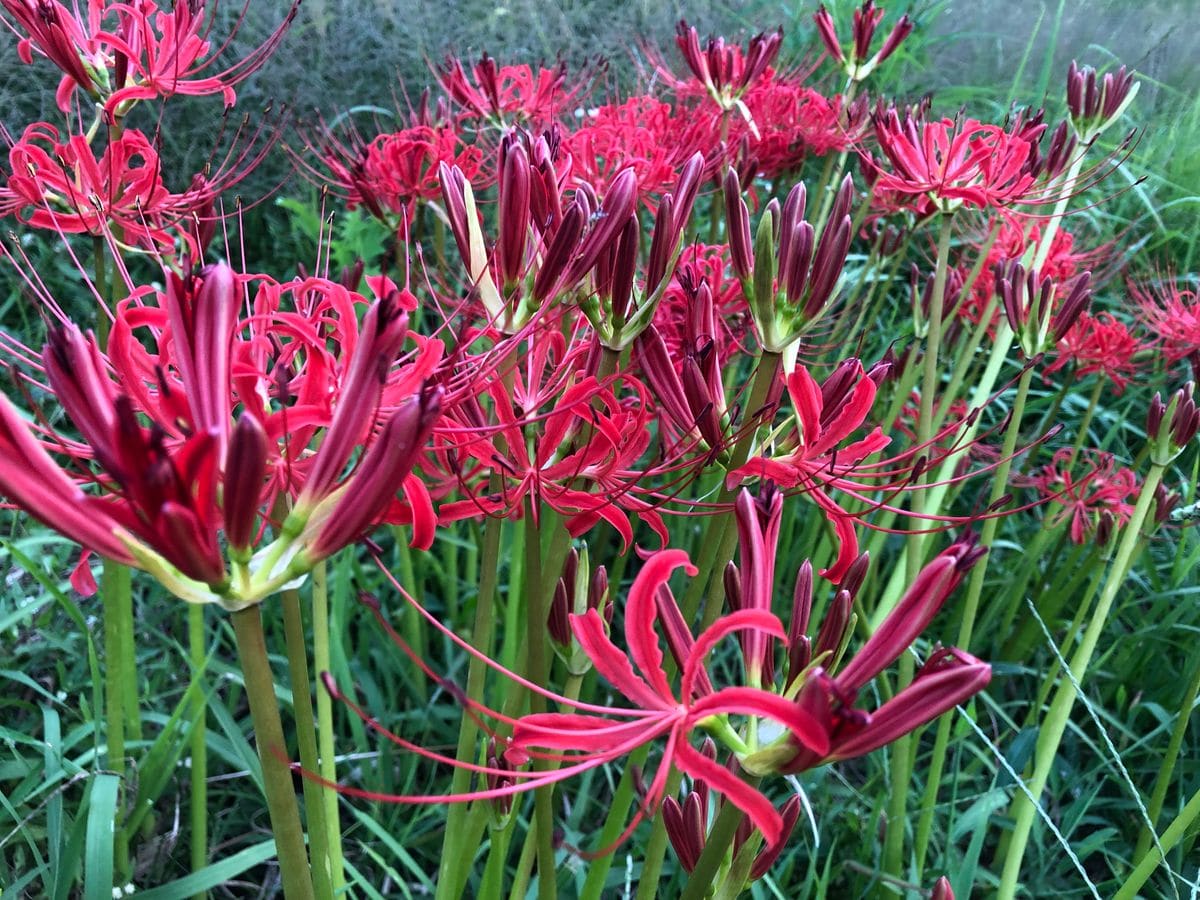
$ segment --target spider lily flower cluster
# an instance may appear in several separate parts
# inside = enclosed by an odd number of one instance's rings
[[[306,574],[313,564],[353,541],[389,511],[391,495],[403,486],[438,416],[441,402],[437,388],[422,388],[413,373],[428,367],[428,345],[397,370],[392,367],[406,341],[410,298],[392,288],[369,306],[360,329],[352,318],[355,302],[344,286],[317,280],[289,285],[260,282],[251,317],[239,315],[252,280],[219,263],[181,276],[168,272],[166,291],[140,290],[120,305],[105,354],[94,337],[68,322],[54,328],[30,383],[49,391],[65,411],[79,437],[52,429],[44,417],[27,423],[7,398],[0,400],[5,454],[0,491],[47,524],[101,555],[147,570],[174,594],[191,602],[214,602],[232,610],[254,604]],[[327,312],[351,313],[337,325],[343,358],[330,354],[315,324]],[[293,293],[307,309],[292,313],[279,303]],[[305,449],[319,431],[323,438],[317,450]],[[362,448],[361,457],[348,476],[347,463]],[[415,516],[432,515],[419,504]],[[325,360],[307,356],[322,349]]]

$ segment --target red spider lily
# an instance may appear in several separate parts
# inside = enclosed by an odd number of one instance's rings
[[[168,247],[173,243],[166,226],[188,210],[188,205],[164,186],[157,152],[141,132],[129,129],[107,144],[99,158],[83,135],[71,135],[64,143],[54,126],[35,122],[9,150],[10,172],[6,187],[19,218],[28,225],[69,233],[87,233],[96,236],[110,235],[113,225],[120,229],[121,239],[136,245]]]
[[[662,338],[677,370],[681,367],[684,354],[695,350],[699,342],[712,341],[720,359],[727,359],[734,350],[742,346],[749,330],[749,308],[740,284],[731,271],[728,245],[709,245],[696,243],[683,250],[653,320],[654,327]],[[706,301],[699,301],[701,285],[707,288]]]
[[[820,156],[851,147],[862,134],[867,106],[864,102],[847,109],[842,96],[827,97],[804,85],[800,77],[776,75],[761,79],[743,96],[753,127],[742,121],[731,123],[730,142],[734,144],[744,140],[758,173],[770,179],[794,171],[811,155]]]
[[[988,250],[982,272],[993,272],[998,265],[1010,260],[1020,260],[1034,247],[1040,247],[1043,233],[1043,227],[1018,217],[998,217],[993,219],[985,233],[996,231],[996,236]],[[1083,268],[1102,254],[1096,251],[1076,252],[1074,234],[1060,226],[1052,236],[1049,249],[1040,271],[1043,276],[1051,278],[1057,283],[1064,283],[1078,275]],[[981,276],[974,281],[971,291],[957,308],[957,312],[973,324],[978,324],[986,310],[991,306],[991,324],[988,334],[994,334],[994,327],[1004,313],[1000,304],[990,305],[995,293],[995,279]],[[973,241],[977,249],[984,242],[981,237]]]
[[[525,497],[533,498],[535,511],[544,505],[565,515],[570,533],[580,535],[601,519],[611,523],[628,545],[634,536],[626,512],[635,512],[666,541],[666,532],[659,515],[643,496],[649,492],[647,472],[640,463],[650,442],[648,392],[627,374],[602,383],[592,376],[581,376],[578,367],[589,348],[581,341],[568,346],[558,328],[548,328],[532,340],[528,355],[516,368],[482,374],[472,389],[475,396],[465,397],[448,409],[442,451],[467,498],[441,504],[439,514],[442,523],[480,515],[521,515]],[[486,473],[493,472],[501,477],[500,493],[487,493]],[[618,391],[630,400],[618,400]]]
[[[904,653],[936,615],[970,569],[986,552],[969,536],[946,549],[922,569],[895,608],[863,646],[833,676],[828,673],[840,664],[836,653],[846,644],[850,600],[834,601],[829,610],[836,615],[824,623],[811,656],[808,641],[800,642],[796,665],[808,669],[796,695],[796,702],[823,722],[830,739],[830,752],[823,757],[787,738],[790,748],[769,747],[763,754],[784,772],[798,772],[820,764],[864,755],[920,727],[982,690],[990,682],[990,666],[955,648],[936,648],[917,672],[912,682],[872,713],[853,707],[860,690]],[[805,621],[812,594],[798,590],[797,604]]]
[[[305,573],[313,563],[355,539],[381,516],[392,515],[393,494],[409,484],[409,473],[438,415],[441,397],[389,372],[406,333],[399,295],[387,294],[367,311],[360,332],[348,296],[338,308],[318,307],[316,316],[275,312],[238,318],[246,282],[220,264],[182,277],[168,272],[166,292],[153,298],[150,289],[139,288],[117,308],[107,357],[72,324],[55,328],[40,361],[46,384],[66,411],[82,440],[60,435],[45,424],[22,436],[16,432],[17,415],[6,405],[5,440],[15,451],[0,473],[0,490],[41,520],[92,550],[148,570],[176,595],[193,602],[217,602],[232,610],[254,603]],[[254,554],[253,544],[272,519],[277,498],[298,491],[300,496],[272,542]],[[285,358],[305,330],[305,372],[314,382],[295,386],[288,377]],[[349,349],[341,361],[330,354],[326,314],[347,315],[339,324]],[[53,502],[33,504],[38,494],[28,483],[33,471],[53,494]],[[58,470],[50,451],[71,457],[71,469]],[[307,441],[321,429],[320,450],[306,454]],[[348,475],[343,470],[361,447],[360,459]],[[229,567],[222,555],[221,531],[229,548]],[[77,519],[84,509],[91,518],[85,529]],[[266,407],[272,396],[280,402],[274,415]],[[243,407],[235,427],[233,409]]]
[[[877,426],[865,437],[844,447],[838,446],[862,426],[874,402],[877,384],[864,370],[859,359],[849,359],[823,385],[819,385],[804,366],[799,365],[785,379],[795,409],[797,428],[794,433],[795,449],[783,459],[756,457],[728,476],[731,483],[754,475],[769,480],[782,487],[803,489],[826,514],[838,535],[840,547],[836,563],[821,574],[837,584],[858,554],[853,516],[841,508],[826,492],[826,487],[840,487],[858,494],[864,485],[851,479],[866,458],[884,449],[891,442]]]
[[[727,226],[733,266],[748,299],[759,342],[765,351],[783,354],[823,315],[835,293],[850,245],[850,206],[854,193],[852,181],[847,175],[839,189],[825,225],[818,239],[812,225],[805,220],[806,190],[800,182],[790,192],[781,209],[776,202],[769,205],[759,223],[752,249],[749,216],[737,174],[731,168],[726,174],[723,184]]]
[[[1023,132],[1016,124],[1009,130],[970,119],[923,122],[908,115],[902,120],[895,109],[875,116],[875,131],[880,148],[890,164],[891,171],[881,172],[875,184],[877,190],[930,199],[942,212],[949,212],[963,205],[985,208],[1005,209],[1013,204],[1037,200],[1034,176],[1025,171],[1037,133]]]
[[[512,745],[516,751],[578,751],[561,757],[576,771],[623,757],[637,747],[663,736],[667,739],[662,762],[647,791],[646,802],[652,810],[661,803],[671,765],[695,779],[700,778],[745,812],[772,847],[782,839],[784,823],[780,815],[762,794],[692,747],[688,739],[695,730],[716,729],[718,739],[735,740],[728,732],[727,716],[752,716],[776,722],[804,746],[821,755],[829,745],[816,723],[793,703],[776,694],[750,687],[713,688],[704,666],[708,654],[724,637],[749,630],[782,641],[786,636],[776,616],[761,610],[745,610],[725,615],[694,639],[681,625],[682,619],[666,585],[672,571],[681,566],[696,574],[683,551],[665,550],[650,557],[631,587],[625,610],[625,636],[629,656],[612,643],[597,612],[571,617],[572,631],[600,674],[638,708],[629,710],[613,709],[608,714],[550,713],[523,716],[514,726]],[[677,623],[667,641],[684,656],[679,691],[671,688],[653,625],[664,608]]]
[[[519,135],[509,135],[501,142],[498,172],[498,237],[490,248],[486,242],[472,186],[460,168],[442,165],[439,173],[446,212],[473,290],[477,291],[492,326],[509,335],[518,331],[546,304],[559,300],[561,294],[572,291],[596,264],[602,253],[619,237],[637,202],[636,177],[632,169],[625,169],[614,178],[602,204],[588,188],[578,188],[568,203],[564,196],[565,172],[558,165],[557,150],[543,136],[527,147]]]
[[[687,792],[682,803],[669,796],[662,803],[663,822],[669,839],[685,871],[692,873],[705,847],[710,823],[710,789],[704,779],[694,779],[691,790]],[[778,858],[800,815],[802,804],[799,795],[792,795],[779,810],[783,825],[781,840],[758,851],[748,873],[750,882],[763,877]],[[735,833],[732,846],[735,859],[753,832],[753,824],[744,818]],[[705,757],[715,761],[717,751],[715,743],[708,738],[699,749]]]
[[[399,131],[381,134],[366,143],[352,132],[347,144],[327,131],[319,148],[320,163],[312,163],[302,157],[298,160],[305,170],[318,184],[329,184],[345,198],[350,209],[362,206],[378,219],[390,223],[401,213],[411,222],[417,202],[436,199],[441,193],[440,166],[454,166],[469,180],[479,180],[483,169],[482,153],[478,148],[465,145],[456,129],[449,126],[414,125]]]
[[[1028,272],[1017,260],[995,267],[996,290],[1010,326],[1026,358],[1031,359],[1052,347],[1064,336],[1086,308],[1091,299],[1090,284],[1090,272],[1085,272],[1070,284],[1070,293],[1058,303],[1057,284],[1050,277],[1040,277],[1032,268]]]
[[[1069,519],[1069,537],[1075,544],[1084,544],[1100,527],[1104,517],[1110,521],[1105,527],[1111,532],[1112,525],[1124,525],[1131,517],[1134,507],[1130,500],[1138,491],[1138,478],[1133,470],[1119,466],[1112,453],[1087,449],[1077,456],[1070,447],[1055,452],[1051,462],[1019,481],[1037,490],[1044,498],[1060,505],[1062,510],[1047,518],[1047,527],[1056,527]]]
[[[569,83],[566,62],[561,62],[552,68],[540,68],[535,72],[528,64],[500,66],[487,53],[483,53],[468,75],[460,59],[448,57],[443,66],[434,72],[442,89],[468,116],[486,120],[495,125],[521,124],[538,131],[550,124],[554,118],[569,110],[585,92],[586,77],[573,84]]]
[[[1103,312],[1094,317],[1084,312],[1059,340],[1057,346],[1057,357],[1045,371],[1047,376],[1069,365],[1073,365],[1076,378],[1100,372],[1112,383],[1114,395],[1121,396],[1132,375],[1139,369],[1133,358],[1144,348],[1125,325],[1111,313]]]
[[[1137,304],[1143,322],[1169,362],[1174,363],[1184,359],[1192,360],[1194,365],[1200,358],[1200,302],[1195,289],[1185,286],[1185,282],[1168,273],[1154,280],[1141,283],[1129,281],[1127,287],[1131,296]]]
[[[1102,79],[1094,69],[1087,66],[1081,67],[1073,60],[1069,67],[1066,84],[1066,97],[1071,123],[1082,142],[1089,142],[1118,120],[1131,103],[1139,90],[1140,84],[1134,81],[1133,74],[1122,65],[1114,72],[1106,73]]]
[[[666,190],[677,181],[679,167],[702,147],[706,137],[695,125],[695,117],[675,115],[670,105],[648,96],[632,97],[622,103],[604,105],[588,112],[582,124],[564,139],[571,156],[572,177],[576,182],[598,188],[606,187],[616,174],[630,167],[636,175],[639,198],[652,207],[652,198]]]
[[[865,0],[862,6],[854,11],[851,32],[852,39],[849,54],[844,52],[831,15],[823,5],[813,17],[818,29],[818,33],[830,56],[841,65],[850,79],[856,82],[864,80],[885,60],[894,52],[913,30],[913,22],[908,15],[903,15],[896,23],[880,48],[872,57],[868,55],[876,31],[884,15],[884,10],[876,7],[873,0]]]
[[[751,38],[744,52],[739,45],[727,44],[722,37],[710,37],[702,48],[697,30],[682,20],[677,25],[676,42],[694,78],[704,92],[723,110],[727,111],[738,108],[745,112],[741,99],[748,89],[761,78],[770,76],[772,66],[782,44],[782,28],[772,33],[759,33]]]
[[[0,4],[16,20],[15,31],[26,34],[19,46],[23,62],[30,63],[35,50],[49,59],[65,73],[57,93],[59,107],[67,112],[75,86],[104,103],[107,112],[122,116],[133,102],[178,94],[195,96],[221,94],[228,108],[236,101],[234,86],[261,68],[279,44],[299,7],[299,0],[292,2],[281,24],[259,46],[217,74],[203,75],[230,46],[238,27],[216,48],[208,38],[213,22],[204,0],[174,4],[169,11],[148,0],[88,0],[86,19],[76,5],[71,12],[55,0],[0,0]]]

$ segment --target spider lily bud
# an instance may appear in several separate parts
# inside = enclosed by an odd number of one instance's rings
[[[1133,74],[1123,66],[1101,78],[1093,67],[1080,67],[1072,60],[1068,71],[1066,88],[1067,104],[1072,125],[1081,142],[1088,143],[1117,121],[1132,102],[1140,87],[1140,83],[1134,81]]]
[[[1194,383],[1190,382],[1177,391],[1165,405],[1161,399],[1160,394],[1156,393],[1150,404],[1147,417],[1147,432],[1151,445],[1150,459],[1155,465],[1165,466],[1179,456],[1195,436],[1200,426],[1200,412],[1194,398]]]
[[[851,31],[852,45],[848,58],[843,50],[831,15],[823,5],[813,17],[820,37],[830,55],[843,69],[851,80],[859,82],[865,79],[885,60],[892,55],[913,30],[913,21],[905,14],[895,24],[878,52],[870,57],[870,46],[884,14],[883,10],[876,7],[873,0],[866,0],[860,9],[854,11]]]
[[[1006,264],[997,264],[995,269],[996,287],[1009,323],[1026,358],[1031,359],[1055,346],[1086,308],[1090,300],[1090,272],[1085,272],[1073,282],[1071,292],[1063,302],[1055,308],[1056,285],[1050,277],[1039,278],[1034,270],[1027,271],[1019,262],[1011,261]]]
[[[608,602],[607,574],[603,565],[592,572],[586,543],[580,550],[572,549],[564,564],[563,572],[556,584],[548,615],[547,626],[555,652],[563,661],[569,673],[578,676],[586,674],[592,667],[592,661],[573,634],[570,624],[570,616],[584,616],[590,610],[597,610],[606,624],[611,622],[612,610]]]
[[[726,46],[723,37],[710,37],[702,49],[697,30],[682,20],[677,25],[676,42],[692,74],[704,87],[711,98],[725,111],[735,108],[743,94],[773,63],[779,52],[782,42],[782,29],[770,34],[760,33],[751,38],[745,51],[734,45]]]
[[[268,459],[268,436],[255,416],[248,412],[242,412],[231,436],[225,470],[223,489],[223,511],[226,537],[232,549],[248,560],[248,550],[255,538],[255,525],[259,504],[259,499]]]
[[[930,900],[955,900],[955,895],[947,877],[943,876],[936,881],[930,895]]]

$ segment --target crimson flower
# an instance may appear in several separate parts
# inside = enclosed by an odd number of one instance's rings
[[[1059,340],[1057,346],[1057,357],[1045,371],[1046,376],[1071,364],[1077,376],[1099,373],[1107,377],[1113,387],[1114,395],[1120,396],[1134,373],[1139,369],[1133,358],[1144,348],[1124,323],[1110,313],[1102,312],[1094,317],[1084,312]]]
[[[969,118],[947,119],[925,122],[908,115],[903,119],[892,109],[875,116],[876,136],[881,150],[891,166],[891,170],[881,172],[874,186],[877,190],[930,199],[942,212],[950,212],[962,205],[1001,209],[1033,199],[1035,178],[1026,169],[1037,135],[1016,126],[1010,131]]]
[[[500,66],[485,52],[468,73],[459,59],[448,57],[443,65],[434,71],[439,84],[452,101],[460,107],[467,116],[486,120],[496,125],[519,124],[535,129],[544,128],[556,117],[568,110],[584,91],[584,79],[574,84],[569,83],[566,62],[561,62],[552,68],[539,67],[536,72],[527,64]]]
[[[1094,533],[1101,532],[1096,543],[1107,543],[1103,538],[1112,533],[1114,526],[1122,526],[1130,519],[1134,508],[1130,500],[1138,491],[1138,479],[1133,470],[1119,466],[1113,454],[1096,450],[1084,450],[1078,457],[1070,447],[1056,451],[1051,462],[1020,480],[1038,491],[1044,498],[1060,505],[1062,510],[1048,517],[1047,527],[1056,527],[1069,519],[1069,536],[1075,544],[1084,544]]]
[[[688,739],[697,731],[717,731],[723,739],[739,741],[728,725],[727,716],[752,716],[778,723],[800,744],[823,756],[830,747],[816,720],[796,704],[772,692],[749,687],[714,689],[704,665],[709,652],[724,638],[748,630],[779,641],[787,637],[777,617],[761,610],[743,610],[723,616],[694,639],[686,629],[666,582],[679,566],[696,575],[683,550],[664,550],[651,556],[631,586],[625,610],[625,637],[628,655],[612,642],[597,611],[570,617],[573,633],[600,675],[636,706],[631,709],[612,708],[607,714],[551,713],[528,715],[516,721],[512,741],[513,750],[544,756],[544,750],[575,752],[547,757],[564,760],[575,771],[613,761],[660,737],[667,738],[661,763],[648,788],[646,798],[649,809],[656,809],[662,800],[671,766],[694,778],[702,779],[745,813],[772,846],[783,837],[783,818],[764,795],[694,748]],[[653,624],[658,618],[670,623],[668,639],[684,660],[678,690],[671,687]]]
[[[216,74],[204,74],[230,46],[238,27],[217,47],[209,38],[215,12],[207,7],[206,0],[175,3],[167,10],[150,1],[89,0],[85,15],[75,3],[70,10],[56,0],[0,0],[0,4],[14,21],[10,26],[22,37],[17,47],[23,63],[30,64],[34,51],[52,61],[64,74],[57,92],[58,106],[66,112],[76,86],[104,105],[107,112],[122,116],[135,101],[180,94],[193,96],[221,94],[228,108],[236,101],[234,86],[261,68],[279,44],[299,7],[299,0],[292,1],[282,22],[258,47]]]
[[[93,551],[147,570],[176,595],[191,602],[216,602],[232,610],[248,606],[307,573],[312,564],[357,538],[391,509],[395,493],[409,484],[409,474],[438,415],[441,395],[411,380],[383,406],[393,363],[408,334],[402,297],[392,290],[370,307],[359,330],[352,301],[337,309],[354,323],[346,358],[330,360],[325,322],[300,313],[239,317],[245,283],[226,266],[216,265],[182,276],[167,272],[163,294],[139,287],[118,308],[106,356],[93,338],[69,323],[54,328],[39,360],[45,383],[28,380],[57,397],[79,437],[25,422],[6,398],[0,401],[0,492],[38,519]],[[296,349],[295,336],[307,324],[313,335],[305,372],[315,380],[311,385],[295,385],[282,356]],[[290,514],[280,523],[274,511],[278,497],[295,497]],[[274,538],[255,553],[259,538],[270,524],[277,528]],[[320,431],[320,449],[307,451],[308,441]],[[71,465],[61,468],[50,453],[67,456]],[[77,585],[88,588],[88,576],[78,571]],[[267,408],[272,399],[280,405],[273,416]]]
[[[1131,296],[1138,305],[1141,317],[1148,330],[1161,348],[1168,362],[1173,363],[1186,359],[1200,362],[1200,302],[1196,290],[1171,274],[1167,274],[1141,283],[1130,281],[1127,286]]]

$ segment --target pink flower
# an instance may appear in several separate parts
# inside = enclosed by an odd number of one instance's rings
[[[1042,497],[1061,505],[1061,511],[1047,517],[1047,527],[1056,527],[1069,519],[1069,536],[1075,544],[1084,544],[1101,526],[1110,535],[1114,526],[1124,525],[1131,517],[1134,507],[1130,501],[1138,491],[1138,480],[1134,470],[1119,466],[1115,457],[1111,453],[1095,450],[1084,450],[1077,459],[1070,447],[1056,451],[1051,462],[1021,480],[1037,490]]]
[[[1057,343],[1058,355],[1044,373],[1048,375],[1072,364],[1078,377],[1101,372],[1111,383],[1116,397],[1122,394],[1132,375],[1139,370],[1134,358],[1143,348],[1126,325],[1110,313],[1102,312],[1094,317],[1085,312]]]

